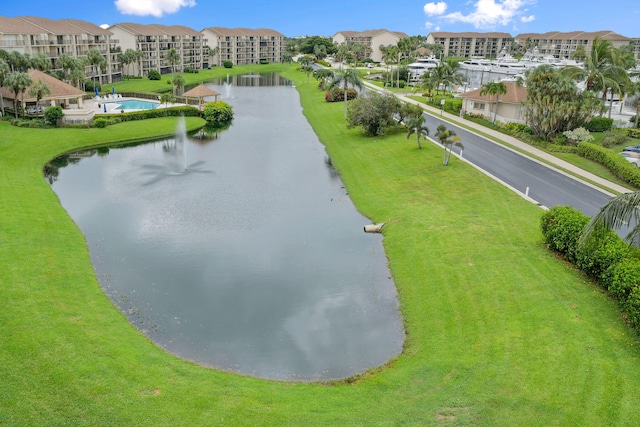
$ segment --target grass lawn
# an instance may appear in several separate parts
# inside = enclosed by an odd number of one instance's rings
[[[316,426],[537,425],[638,425],[640,421],[640,354],[637,337],[624,324],[615,305],[577,272],[544,249],[538,226],[540,210],[455,158],[444,168],[440,147],[426,143],[421,151],[404,133],[374,138],[362,137],[357,129],[346,130],[342,117],[342,103],[327,103],[313,81],[290,67],[284,74],[295,81],[306,115],[318,134],[358,208],[374,222],[386,222],[384,244],[399,295],[407,332],[404,353],[385,367],[336,384],[297,384],[260,380],[200,367],[168,355],[135,330],[102,293],[93,270],[83,235],[63,209],[42,175],[42,166],[56,154],[97,143],[172,133],[176,122],[171,118],[121,124],[101,129],[21,130],[0,122],[0,186],[2,223],[0,284],[0,425],[231,425]],[[201,124],[197,119],[187,119],[190,128]]]

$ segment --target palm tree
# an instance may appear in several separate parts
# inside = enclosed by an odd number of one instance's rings
[[[289,52],[285,52],[282,56],[282,62],[285,62],[291,64],[292,62],[293,57]]]
[[[136,60],[134,50],[129,48],[124,51],[125,52],[118,55],[119,57],[120,63],[125,66],[126,72],[127,70],[126,76],[130,75],[128,71],[129,70],[129,66]]]
[[[2,87],[6,78],[10,73],[10,68],[8,64],[5,60],[1,59],[0,60],[0,87]],[[4,110],[4,103],[1,90],[0,91],[0,100],[1,116],[4,116],[5,111]]]
[[[499,103],[499,96],[507,93],[507,88],[504,82],[489,82],[483,86],[479,94],[480,96],[487,95],[491,98],[494,94],[496,97],[496,103],[495,110],[493,116],[492,123],[495,123],[495,117],[496,119]]]
[[[37,105],[39,106],[40,101],[44,96],[49,95],[51,91],[48,85],[40,80],[38,80],[30,87],[29,92],[29,96],[35,96],[37,100]]]
[[[165,59],[172,67],[172,83],[174,79],[175,67],[180,61],[180,56],[175,49],[176,48],[171,48],[168,52]],[[175,85],[173,85],[172,88],[175,88]],[[174,93],[175,96],[175,90],[173,93]]]
[[[398,50],[397,46],[393,45],[385,46],[381,44],[380,49],[382,53],[382,60],[387,64],[388,70],[387,76],[389,77],[391,75],[390,70],[390,65],[392,61],[395,61],[398,56]]]
[[[407,138],[411,137],[411,135],[415,133],[417,136],[418,149],[422,149],[420,141],[421,136],[427,137],[430,132],[429,128],[425,124],[425,118],[423,114],[418,115],[420,116],[413,116],[408,119],[406,124],[408,131]]]
[[[323,68],[313,71],[313,75],[315,79],[319,81],[319,85],[322,90],[326,90],[328,82],[332,78],[334,74],[333,71],[332,71],[328,69]]]
[[[633,243],[637,246],[640,245],[640,191],[620,195],[613,198],[604,206],[600,210],[590,221],[585,228],[581,241],[585,242],[593,237],[597,238],[603,236],[605,230],[612,229],[617,229],[624,225],[631,224],[635,222],[635,226],[625,238],[626,242]]]
[[[304,67],[308,66],[311,64],[312,60],[309,56],[305,55],[304,55],[300,57],[299,57],[297,61],[301,66],[304,70]]]
[[[184,88],[185,82],[185,78],[180,74],[179,74],[172,78],[172,84],[178,93],[183,86]]]
[[[453,131],[448,129],[442,124],[437,127],[437,131],[436,136],[439,141],[444,147],[444,152],[443,165],[447,166],[449,162],[451,154],[451,149],[452,145],[459,147],[463,150],[464,148],[463,144],[459,142],[461,138]]]
[[[342,82],[344,91],[344,119],[347,120],[347,96],[349,85],[362,89],[362,81],[360,75],[356,69],[347,69],[342,71],[335,74],[330,84],[329,89],[336,87],[338,87]]]
[[[172,103],[176,100],[175,99],[173,95],[174,94],[170,94],[166,93],[160,96],[160,103],[165,105],[165,115],[167,115],[166,109],[168,105],[168,103]]]
[[[88,64],[92,67],[94,83],[94,88],[96,87],[95,78],[98,73],[98,69],[104,69],[106,66],[106,61],[97,48],[93,48],[89,50],[87,56],[87,60]]]
[[[31,68],[33,68],[44,72],[50,70],[52,65],[51,61],[48,57],[41,53],[40,52],[37,56],[31,59]]]
[[[23,95],[26,90],[33,82],[29,75],[23,72],[13,72],[9,73],[4,82],[5,87],[9,88],[14,94],[14,104],[15,118],[19,117],[18,116],[18,93]]]
[[[218,63],[217,65],[219,66],[220,59],[219,56],[220,50],[220,46],[216,46],[215,48],[208,48],[208,56],[211,58],[217,57],[218,59]]]
[[[313,67],[309,65],[306,65],[301,68],[301,69],[307,76],[307,80],[308,84],[310,80],[310,76],[313,72]]]

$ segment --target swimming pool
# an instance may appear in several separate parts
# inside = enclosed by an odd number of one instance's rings
[[[121,110],[129,111],[140,110],[148,110],[157,108],[159,105],[159,103],[150,101],[136,100],[125,100],[112,103],[115,104],[114,110]]]

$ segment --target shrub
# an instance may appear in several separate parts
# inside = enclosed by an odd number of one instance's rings
[[[223,64],[224,68],[228,68],[229,69],[233,67],[233,65],[232,61],[228,60],[224,61]]]
[[[628,136],[634,138],[640,139],[640,129],[636,128],[628,128],[627,130],[626,128],[627,134]]]
[[[588,142],[593,141],[594,137],[590,133],[589,131],[582,127],[579,127],[573,130],[563,132],[563,134],[568,140],[571,143]]]
[[[611,274],[611,279],[608,288],[611,295],[624,302],[630,295],[634,287],[640,287],[640,260],[633,258],[626,258],[617,263]]]
[[[184,71],[184,73],[196,74],[199,73],[199,70],[191,67],[185,67],[183,71]]]
[[[344,101],[344,89],[342,88],[336,87],[325,93],[325,100],[328,102],[337,102]],[[350,87],[347,91],[347,100],[351,100],[357,98],[358,94],[356,90]]]
[[[147,75],[149,80],[160,80],[161,78],[159,71],[155,70],[149,70],[148,75]]]
[[[575,263],[578,257],[578,245],[580,237],[585,226],[589,221],[588,217],[573,208],[564,206],[558,206],[550,209],[543,214],[541,218],[541,228],[544,239],[549,248],[565,255],[569,261]]]
[[[593,239],[580,247],[575,264],[583,271],[590,276],[598,280],[605,290],[609,288],[614,267],[629,254],[630,246],[626,243],[612,230],[605,230],[603,238]]]
[[[203,112],[204,117],[207,122],[219,125],[231,122],[233,118],[233,111],[231,105],[223,101],[218,101],[216,102],[210,102],[206,103],[204,107]]]
[[[604,117],[593,117],[590,121],[586,123],[584,127],[591,132],[603,132],[611,130],[613,123],[613,119],[608,118]]]
[[[94,127],[99,128],[105,128],[107,125],[108,124],[107,119],[101,117],[99,118],[94,119],[93,124]]]
[[[612,146],[624,144],[628,139],[626,130],[618,130],[614,129],[614,130],[604,132],[603,137],[600,143],[602,146],[607,148]]]
[[[52,106],[45,108],[43,116],[46,124],[53,125],[57,125],[58,121],[62,119],[64,115],[63,109],[59,106]]]
[[[95,92],[96,87],[99,92],[101,89],[101,85],[96,80],[95,84],[93,80],[86,80],[84,84],[86,93],[87,92]]]

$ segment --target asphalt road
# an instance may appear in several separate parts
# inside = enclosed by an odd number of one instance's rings
[[[589,216],[595,215],[603,205],[607,203],[611,196],[601,190],[581,182],[561,172],[530,158],[445,121],[438,116],[425,113],[431,136],[435,135],[437,126],[443,124],[449,129],[453,130],[459,135],[464,146],[463,156],[466,160],[524,194],[528,191],[528,196],[536,201],[541,205],[548,207],[563,205],[571,206]],[[454,154],[459,152],[458,147],[453,147]]]

